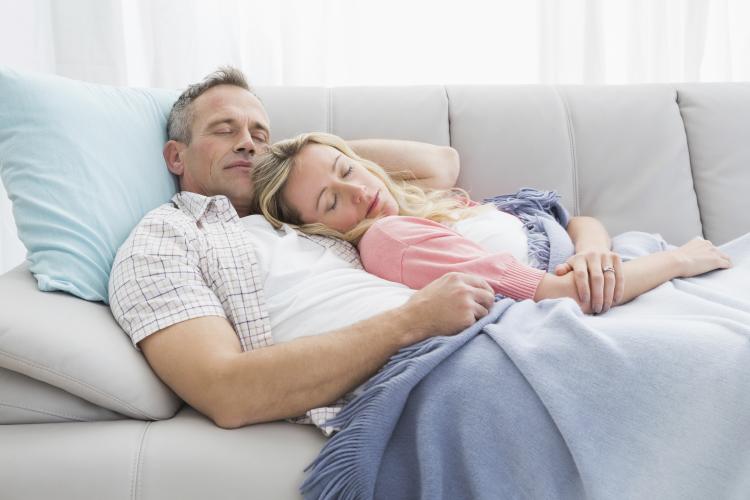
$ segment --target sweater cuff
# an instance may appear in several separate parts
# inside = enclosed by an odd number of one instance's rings
[[[505,274],[502,279],[496,292],[504,296],[517,300],[533,299],[537,289],[546,272],[523,264],[513,259],[508,265]]]

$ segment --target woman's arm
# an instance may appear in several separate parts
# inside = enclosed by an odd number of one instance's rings
[[[456,272],[478,276],[485,280],[495,293],[517,300],[531,299],[546,272],[523,264],[507,253],[490,253],[478,244],[442,224],[426,219],[404,216],[391,216],[380,219],[373,224],[360,241],[358,246],[363,267],[369,272],[387,280],[402,283],[414,289],[420,289],[446,274]]]
[[[419,187],[434,189],[448,189],[454,187],[460,168],[458,152],[454,148],[447,146],[440,146],[412,141],[377,139],[347,141],[348,145],[360,156],[375,162],[381,166],[390,173],[404,172],[406,180],[410,180]]]
[[[696,276],[713,270],[731,267],[730,258],[708,241],[703,239],[695,239],[674,250],[659,252],[632,260],[622,264],[624,279],[623,298],[616,305],[627,302],[673,278]],[[547,274],[539,285],[534,300],[550,298],[571,297],[577,301],[585,313],[593,312],[590,305],[583,302],[579,299],[573,273],[568,273],[561,276]]]
[[[596,313],[605,312],[613,305],[623,301],[623,296],[625,289],[625,278],[622,271],[620,256],[611,251],[611,241],[608,233],[600,221],[591,217],[580,216],[571,218],[567,230],[575,247],[575,254],[565,263],[556,267],[555,274],[559,276],[572,272],[575,280],[579,301]],[[603,272],[608,268],[612,268],[615,272]]]

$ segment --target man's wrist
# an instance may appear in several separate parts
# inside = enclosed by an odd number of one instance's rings
[[[419,304],[411,300],[401,306],[394,309],[390,312],[391,332],[393,332],[393,337],[398,349],[410,346],[421,341],[430,335],[430,327],[423,319]]]

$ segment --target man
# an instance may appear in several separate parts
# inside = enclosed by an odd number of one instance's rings
[[[115,317],[144,355],[158,376],[188,403],[225,429],[306,414],[319,426],[336,412],[324,408],[366,381],[400,349],[432,336],[455,334],[486,314],[493,302],[493,292],[483,279],[452,273],[416,293],[403,305],[343,328],[278,344],[273,341],[253,239],[238,220],[248,215],[252,190],[250,174],[256,158],[270,143],[270,124],[265,110],[238,70],[226,67],[189,88],[179,98],[170,114],[164,156],[169,170],[179,177],[181,190],[171,202],[147,214],[118,252],[110,280],[110,303]],[[457,154],[451,149],[410,142],[368,140],[349,143],[359,153],[390,169],[412,171],[416,183],[431,187],[447,187],[454,184],[458,169]],[[343,260],[357,260],[347,243],[321,238],[315,243],[319,250],[336,252]]]

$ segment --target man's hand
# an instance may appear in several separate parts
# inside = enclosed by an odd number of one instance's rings
[[[450,335],[458,333],[488,313],[494,302],[494,292],[484,279],[477,276],[455,272],[446,274],[431,283],[416,293],[403,307],[414,322],[415,328],[407,333],[414,336],[407,343],[412,344],[433,336]]]
[[[566,263],[559,265],[555,268],[555,275],[560,276],[573,272],[579,302],[586,308],[597,314],[607,312],[612,306],[620,303],[623,298],[625,286],[625,280],[620,256],[605,247],[595,249],[590,249],[586,252],[578,253],[570,258]],[[606,269],[613,269],[613,271],[603,271]]]

